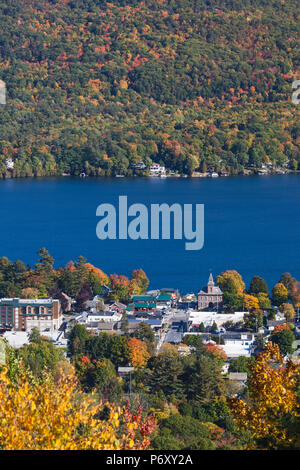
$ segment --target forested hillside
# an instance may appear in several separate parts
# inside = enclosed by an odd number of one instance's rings
[[[90,175],[141,174],[132,167],[142,160],[149,166],[152,161],[164,163],[168,169],[189,174],[194,170],[227,170],[234,174],[246,168],[260,167],[263,162],[278,166],[286,164],[292,169],[300,170],[298,106],[291,102],[292,82],[299,77],[299,0],[156,0],[134,1],[116,0],[110,3],[100,0],[0,0],[0,77],[7,86],[7,105],[0,105],[0,173],[4,176],[35,176],[86,173]],[[13,168],[7,170],[7,159],[11,159]]]

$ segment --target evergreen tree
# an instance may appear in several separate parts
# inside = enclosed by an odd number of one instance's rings
[[[210,355],[204,355],[202,354],[187,366],[184,376],[184,382],[187,398],[187,399],[199,404],[206,404],[215,399],[224,395],[225,391],[225,386],[223,377],[221,373],[221,365],[217,358],[213,357]]]
[[[260,293],[264,293],[268,295],[269,293],[268,287],[264,279],[258,276],[254,276],[251,281],[249,290],[249,294],[254,295]]]

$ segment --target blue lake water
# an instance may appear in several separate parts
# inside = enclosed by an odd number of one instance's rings
[[[136,268],[143,268],[150,280],[150,288],[172,287],[177,288],[183,293],[198,291],[207,281],[210,270],[216,275],[228,269],[237,269],[248,286],[253,275],[263,276],[271,288],[283,272],[289,272],[300,281],[300,177],[296,175],[277,176],[233,177],[209,179],[177,178],[112,179],[76,178],[7,180],[0,182],[0,218],[1,222],[0,241],[0,256],[6,256],[13,261],[20,259],[32,266],[38,261],[37,252],[42,246],[46,247],[55,259],[55,267],[60,267],[82,255],[90,262],[108,274],[115,273],[129,275]],[[156,203],[205,204],[205,238],[203,250],[187,252],[184,240],[99,240],[96,235],[96,226],[99,219],[96,215],[96,207],[103,202],[118,205],[118,195],[128,195],[128,204],[141,203],[147,206]]]

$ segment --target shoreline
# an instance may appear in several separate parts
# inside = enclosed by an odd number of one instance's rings
[[[287,170],[282,172],[271,172],[260,174],[257,172],[246,174],[241,173],[232,175],[231,174],[225,175],[212,176],[209,174],[191,174],[193,175],[175,174],[167,175],[161,178],[160,176],[156,175],[100,175],[102,176],[88,175],[83,176],[67,174],[48,175],[40,176],[12,176],[2,177],[0,181],[25,180],[44,180],[65,179],[88,180],[86,179],[101,180],[106,180],[111,179],[115,180],[120,179],[152,179],[156,180],[175,179],[181,179],[204,180],[208,179],[215,180],[231,178],[267,177],[295,175],[296,176],[300,176],[300,170]]]

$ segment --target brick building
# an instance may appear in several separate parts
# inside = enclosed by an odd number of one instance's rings
[[[0,301],[0,327],[3,329],[17,331],[29,331],[36,326],[40,332],[45,331],[55,332],[59,330],[62,322],[62,314],[61,305],[59,300],[50,298],[46,299],[30,299],[8,298],[2,298]]]
[[[212,274],[210,274],[209,280],[207,286],[202,289],[202,290],[198,292],[198,310],[209,309],[217,309],[221,306],[223,299],[223,293],[219,287],[215,285]]]

